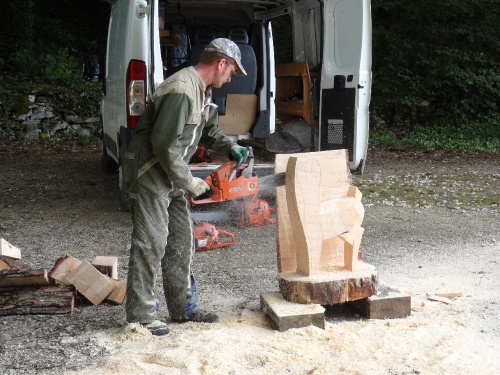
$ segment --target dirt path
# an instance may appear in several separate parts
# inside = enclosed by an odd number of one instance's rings
[[[411,293],[413,311],[411,317],[391,321],[363,319],[353,314],[329,311],[325,330],[310,327],[281,333],[271,330],[259,311],[259,293],[277,290],[275,254],[275,227],[241,229],[230,225],[223,228],[235,233],[238,242],[231,248],[196,254],[195,265],[202,305],[220,313],[221,323],[214,325],[172,325],[169,336],[157,338],[121,325],[124,307],[105,304],[93,306],[80,302],[74,315],[48,316],[5,316],[0,318],[0,374],[144,374],[493,374],[500,373],[498,346],[500,339],[500,306],[499,275],[500,161],[498,157],[437,153],[431,154],[372,151],[365,175],[353,179],[364,195],[365,215],[362,249],[365,262],[375,265],[383,282]],[[58,257],[66,254],[91,261],[95,255],[115,255],[119,257],[119,278],[126,278],[127,254],[125,247],[131,228],[129,215],[118,210],[116,175],[103,175],[100,170],[98,147],[81,147],[67,144],[35,145],[18,144],[0,148],[0,236],[21,249],[24,262],[34,267],[50,268]],[[427,300],[426,294],[439,291],[464,293],[450,305]],[[160,317],[168,315],[162,303]],[[162,302],[161,288],[157,288]]]

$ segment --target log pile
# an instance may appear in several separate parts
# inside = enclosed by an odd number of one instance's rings
[[[0,315],[33,314],[55,314],[72,313],[74,310],[77,292],[83,295],[87,300],[96,305],[106,301],[117,304],[123,303],[126,289],[126,281],[117,279],[117,257],[111,257],[97,256],[91,263],[79,260],[67,255],[58,259],[50,270],[44,269],[33,269],[19,262],[21,258],[21,250],[1,238],[0,243]]]

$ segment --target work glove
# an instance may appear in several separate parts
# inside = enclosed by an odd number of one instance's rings
[[[245,162],[248,156],[248,153],[246,148],[238,145],[235,145],[231,147],[231,149],[230,154],[236,162],[240,162],[240,164]]]
[[[196,197],[197,197],[205,192],[210,190],[210,186],[203,180],[199,178],[195,177],[194,176],[190,183],[186,186],[186,189],[191,196]]]

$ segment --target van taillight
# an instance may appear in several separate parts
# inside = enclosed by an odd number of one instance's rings
[[[146,65],[144,61],[136,60],[131,60],[128,67],[127,72],[126,89],[127,87],[127,128],[135,128],[145,108],[146,102]]]

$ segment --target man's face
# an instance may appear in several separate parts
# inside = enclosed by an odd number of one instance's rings
[[[218,60],[217,70],[214,76],[213,82],[212,83],[212,87],[219,88],[226,82],[230,82],[232,78],[236,73],[237,68],[234,62],[230,62],[225,59]]]

